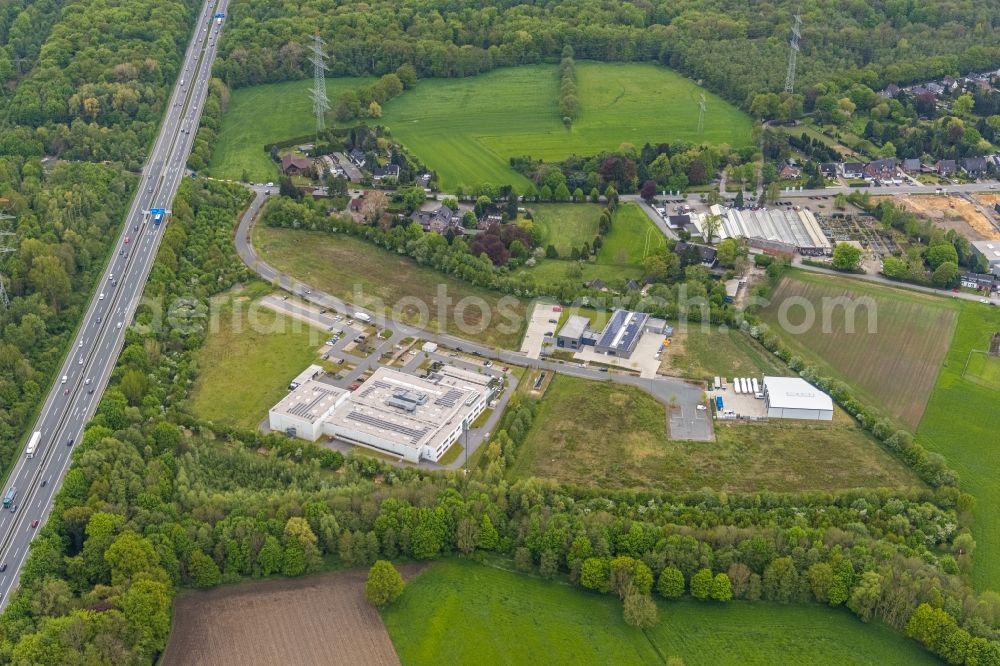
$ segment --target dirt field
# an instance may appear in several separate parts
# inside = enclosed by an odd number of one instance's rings
[[[953,229],[970,240],[1000,240],[1000,233],[974,204],[963,198],[952,196],[918,195],[920,196],[893,197],[895,202],[934,221],[937,225],[945,229]],[[977,199],[987,207],[993,204],[986,199],[997,195],[978,195]]]
[[[281,664],[311,665],[346,664],[400,664],[399,660],[378,613],[364,598],[365,570],[325,574],[298,579],[260,581],[179,595],[175,603],[172,632],[160,666],[245,666]],[[420,570],[419,564],[399,568],[408,580]]]
[[[785,339],[793,350],[808,360],[817,360],[832,370],[834,375],[860,389],[864,401],[873,402],[911,428],[918,426],[954,331],[957,313],[942,300],[898,290],[875,287],[811,274],[798,273],[783,280],[772,296],[771,304],[761,312],[775,332]],[[804,309],[797,306],[786,311],[789,328],[782,327],[781,304],[791,298],[812,303],[813,325],[795,330],[805,320]],[[845,297],[855,316],[848,318],[846,307],[837,306],[835,299]],[[853,317],[854,326],[848,325]]]

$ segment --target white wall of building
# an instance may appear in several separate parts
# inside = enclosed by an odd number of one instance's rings
[[[774,407],[768,406],[768,417],[773,418],[799,419],[810,420],[824,420],[829,421],[833,419],[833,414],[832,410],[801,409]]]

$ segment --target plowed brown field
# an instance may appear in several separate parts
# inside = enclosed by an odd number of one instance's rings
[[[298,666],[344,664],[399,665],[399,659],[378,613],[364,598],[366,571],[358,570],[295,579],[262,581],[181,594],[175,602],[171,635],[161,666],[247,666],[285,664]],[[400,568],[405,578],[411,578],[421,567],[415,565]]]

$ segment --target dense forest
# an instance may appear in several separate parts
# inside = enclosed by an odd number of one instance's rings
[[[138,169],[151,143],[187,43],[196,10],[201,4],[195,0],[143,0],[92,2],[83,0],[48,1],[36,3],[12,3],[0,9],[0,78],[17,83],[0,94],[0,103],[6,119],[0,142],[0,154],[39,156],[45,153],[76,160],[107,160],[121,162],[129,169]]]
[[[784,83],[793,12],[801,4],[803,27],[797,79],[802,87],[828,80],[857,80],[872,86],[889,81],[900,83],[1000,65],[1000,46],[993,37],[1000,24],[1000,6],[995,2],[921,0],[881,2],[817,0],[746,3],[738,0],[661,0],[606,3],[595,0],[576,0],[523,3],[461,0],[445,3],[422,0],[331,3],[325,0],[278,3],[267,0],[235,0],[231,5],[216,72],[231,87],[311,76],[308,44],[317,27],[330,46],[333,75],[387,74],[408,62],[423,77],[468,76],[502,66],[559,60],[564,46],[571,46],[576,58],[609,61],[657,60],[705,84],[725,98],[748,107],[753,93],[781,90]]]

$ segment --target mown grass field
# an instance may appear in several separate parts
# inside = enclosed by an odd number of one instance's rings
[[[315,124],[309,92],[313,82],[303,80],[241,88],[233,91],[220,130],[212,158],[205,175],[223,179],[241,179],[244,170],[253,182],[276,180],[279,174],[278,168],[264,151],[263,146],[269,143],[312,134]],[[339,78],[327,80],[327,94],[332,101],[345,91],[365,85],[372,79],[362,78]]]
[[[555,65],[536,65],[496,70],[473,78],[421,80],[414,89],[385,104],[382,121],[405,145],[439,174],[444,190],[487,182],[526,186],[526,180],[508,167],[509,157],[528,155],[548,161],[560,160],[572,154],[585,155],[616,149],[624,141],[640,147],[646,142],[656,143],[677,140],[743,146],[750,140],[751,121],[744,113],[671,70],[649,63],[609,63],[577,62],[576,71],[581,112],[569,131],[563,126],[558,109],[558,73]],[[700,93],[706,94],[707,108],[704,133],[697,133]]]
[[[539,246],[544,247],[550,244],[554,246],[561,257],[568,257],[573,248],[579,249],[584,243],[591,243],[598,233],[598,224],[602,206],[595,204],[572,203],[570,204],[536,204],[532,206],[534,226],[541,231]]]
[[[986,350],[993,332],[1000,331],[1000,310],[973,302],[956,303],[959,309],[958,321],[951,344],[916,435],[917,441],[929,449],[941,453],[960,476],[960,488],[976,496],[977,504],[974,513],[973,534],[977,543],[972,574],[973,583],[977,589],[1000,590],[1000,485],[997,481],[1000,470],[1000,412],[998,408],[998,390],[973,378],[962,377],[971,349]]]
[[[474,287],[416,263],[412,259],[386,251],[363,240],[344,235],[256,226],[253,242],[263,258],[281,271],[343,300],[398,316],[405,323],[422,324],[430,329],[476,340],[481,343],[511,349],[519,349],[526,321],[527,305],[522,300],[493,291]],[[455,304],[468,297],[483,304],[483,309],[466,304],[458,311]],[[451,300],[444,305],[445,317],[440,317],[438,293]],[[415,304],[426,308],[423,313]]]
[[[611,229],[605,237],[595,262],[600,265],[642,267],[645,257],[666,244],[666,239],[637,203],[625,203],[618,206],[613,214]]]
[[[219,423],[253,430],[267,415],[267,410],[286,394],[288,383],[311,363],[318,362],[317,348],[325,338],[324,333],[296,319],[281,316],[271,310],[259,306],[245,294],[225,294],[216,301],[221,313],[196,357],[200,369],[190,400],[193,411],[200,418]]]
[[[672,344],[665,352],[667,373],[698,380],[712,379],[716,376],[731,378],[739,376],[780,375],[787,372],[777,358],[742,332],[731,328],[705,327],[693,323],[685,327],[676,328]]]
[[[1000,391],[1000,358],[991,356],[986,353],[974,353],[970,355],[963,377],[964,378],[979,383],[988,388],[995,390]]]
[[[822,366],[833,375],[857,388],[863,400],[877,406],[913,430],[919,424],[955,329],[958,303],[910,291],[872,285],[825,275],[796,271],[783,279],[762,314],[775,333],[781,336],[794,351],[808,361]],[[786,302],[798,304],[786,309],[784,321],[792,327],[802,327],[801,332],[783,325],[782,306]],[[814,315],[812,325],[806,327],[806,309],[803,302]],[[847,299],[848,307],[830,305],[834,299]],[[854,304],[853,331],[848,311]]]
[[[716,424],[716,443],[673,441],[667,437],[666,406],[640,388],[559,375],[554,377],[541,404],[533,427],[510,469],[511,478],[536,476],[568,483],[614,488],[654,488],[664,490],[696,490],[703,487],[742,492],[773,491],[836,490],[860,487],[904,488],[920,485],[915,476],[839,411],[833,423],[774,421],[764,424]]]
[[[448,664],[659,664],[674,656],[688,664],[737,665],[809,664],[837,666],[871,664],[910,666],[938,663],[913,642],[881,624],[862,624],[845,610],[815,605],[781,605],[766,603],[707,604],[690,601],[659,603],[660,623],[646,632],[627,626],[622,619],[621,604],[616,598],[589,593],[569,586],[459,560],[434,562],[410,583],[398,601],[382,611],[383,620],[404,666]]]

